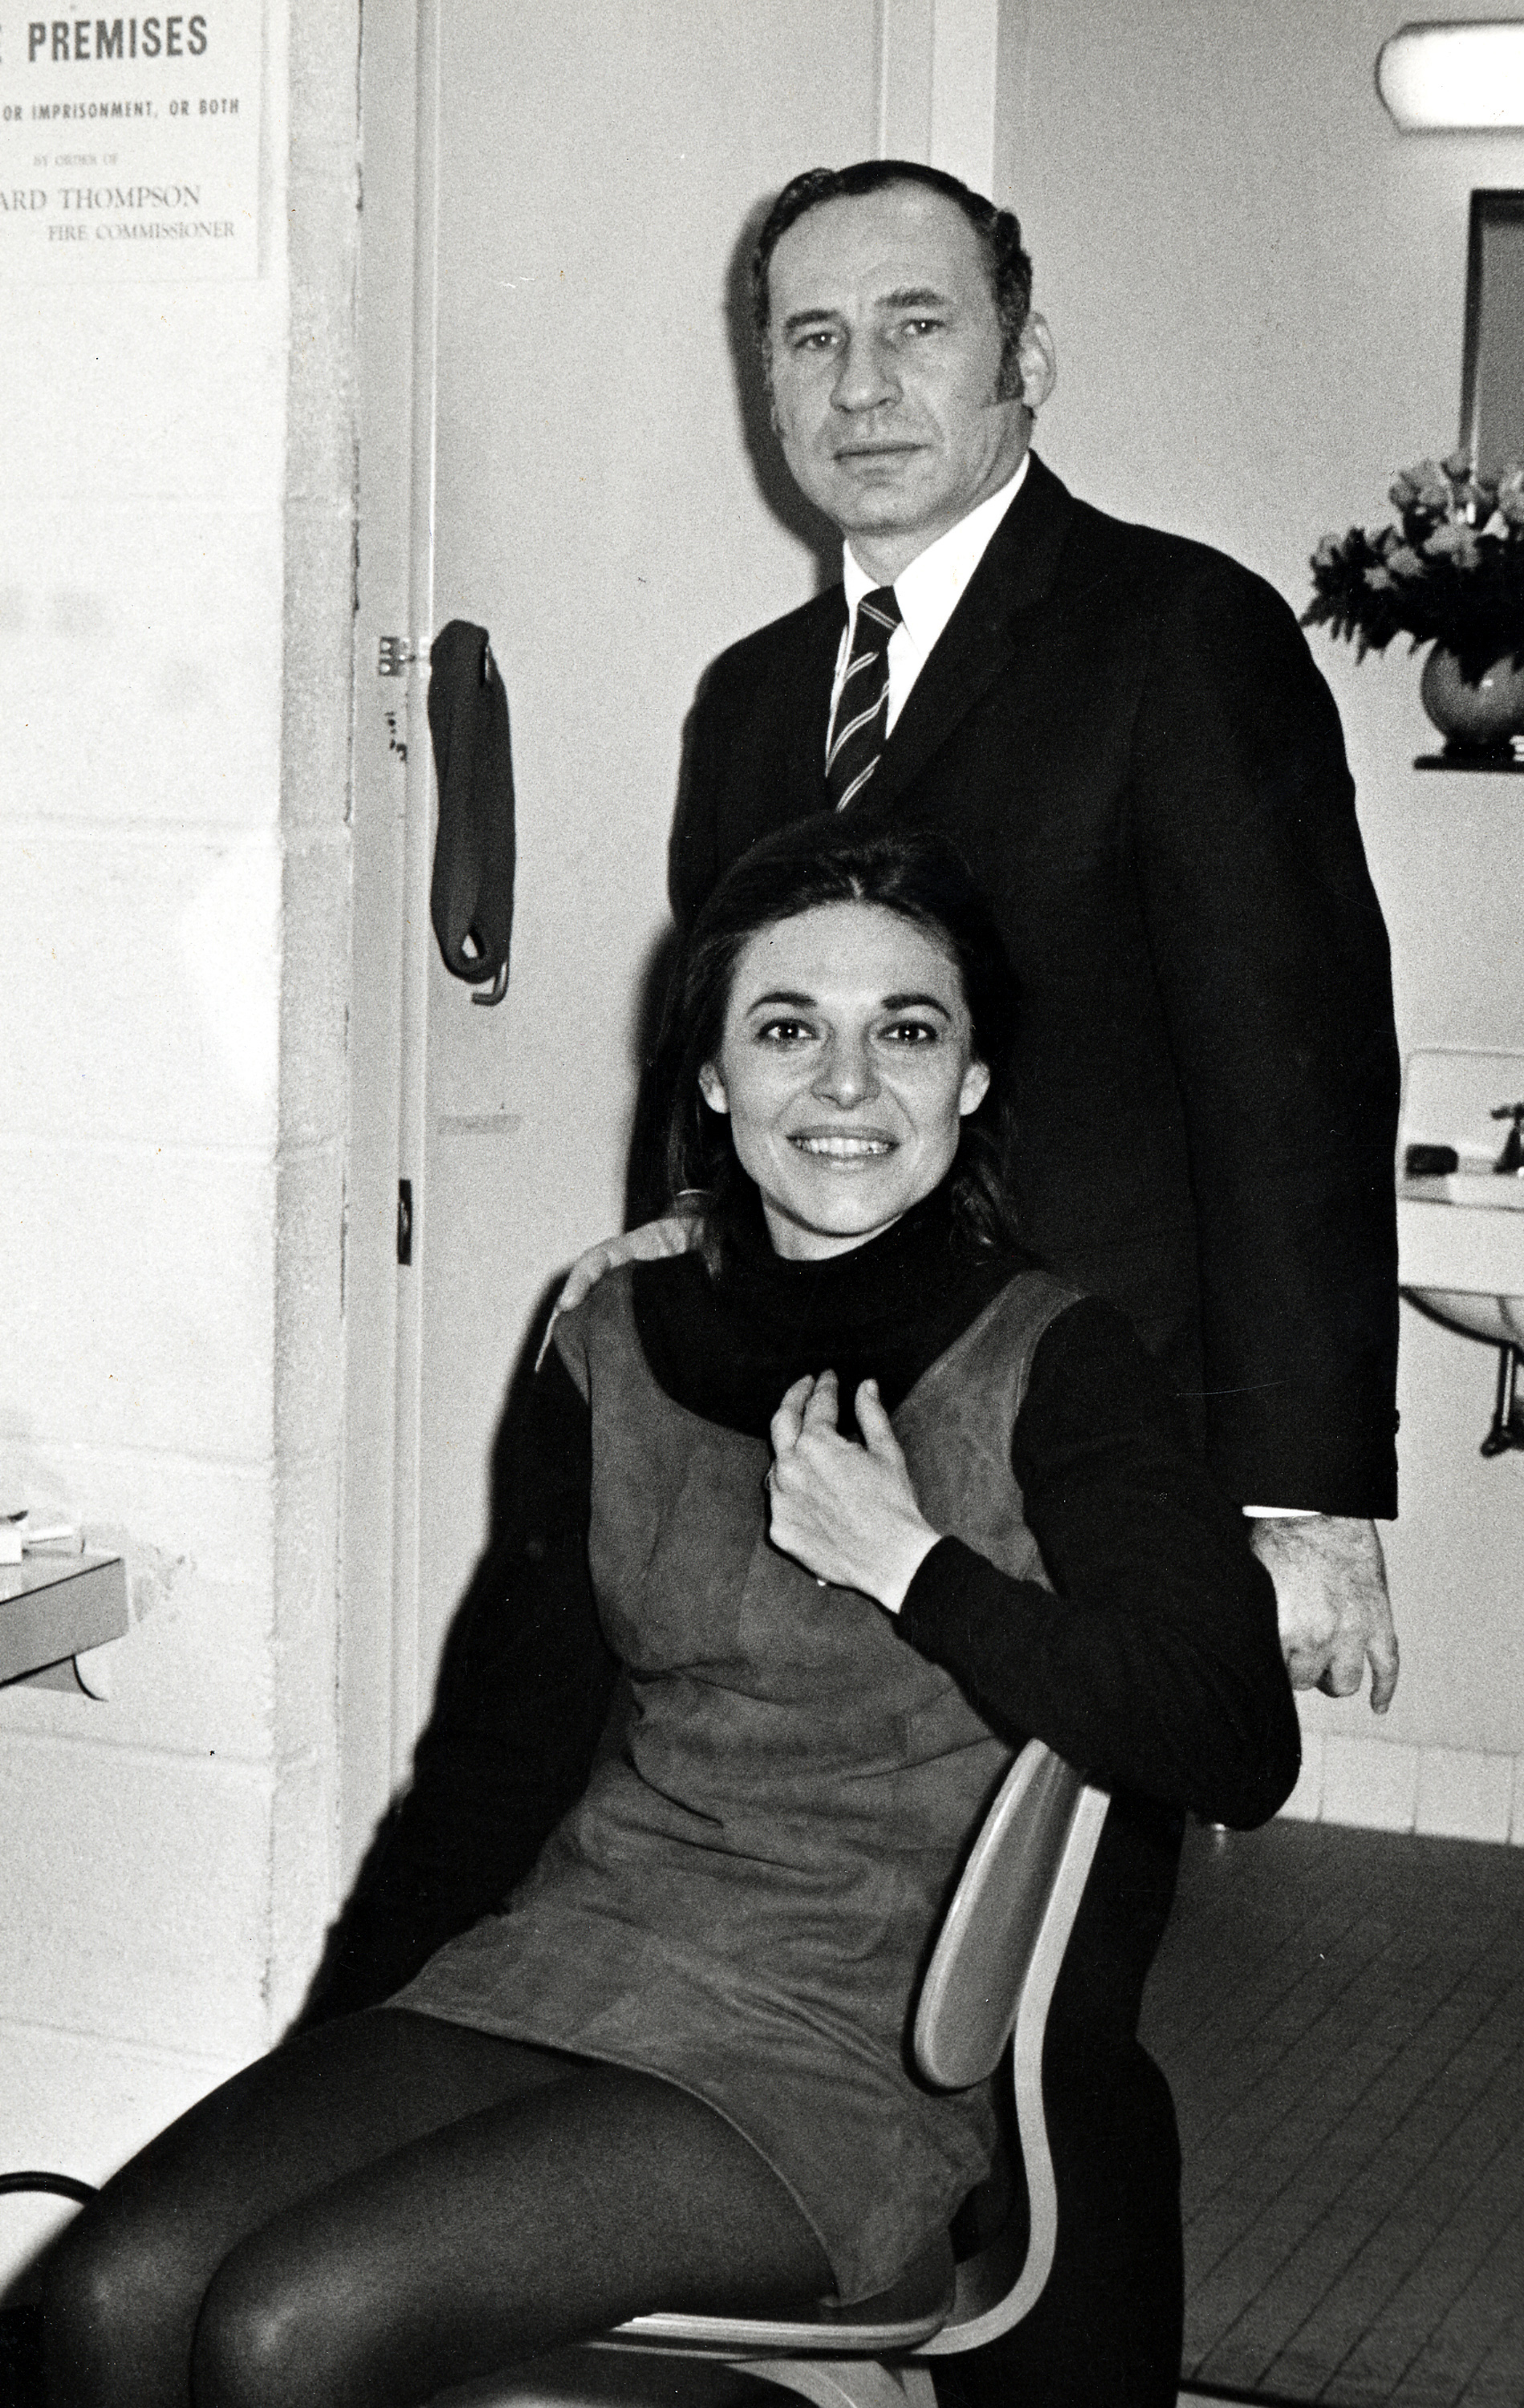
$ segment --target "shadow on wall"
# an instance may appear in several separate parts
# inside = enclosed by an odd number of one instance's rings
[[[547,1542],[514,1526],[508,1469],[534,1417],[534,1371],[564,1274],[560,1272],[542,1292],[511,1374],[492,1449],[487,1543],[449,1624],[431,1712],[414,1750],[412,1807],[401,1823],[402,1798],[383,1815],[349,1891],[327,1934],[323,1956],[287,2036],[379,2002],[397,1991],[443,1942],[503,1906],[562,1814],[582,1792],[605,1718],[616,1669],[599,1636],[582,1532],[558,1532],[549,1543],[574,1544],[583,1559],[580,1596],[550,1597],[551,1615],[535,1626],[512,1611],[513,1592],[522,1557]],[[557,1689],[558,1711],[535,1700],[536,1669],[543,1663],[554,1676],[559,1656],[570,1648],[589,1676],[573,1698]],[[502,1744],[502,1732],[527,1727],[534,1727],[535,1761],[513,1787],[514,1752]]]
[[[634,1026],[634,1058],[631,1067],[637,1087],[626,1169],[624,1226],[629,1229],[659,1215],[666,1210],[665,1140],[671,1069],[662,1052],[662,1025],[668,993],[676,969],[679,943],[675,929],[669,928],[653,941],[640,976]],[[684,728],[680,793],[690,772],[691,713]]]
[[[534,1429],[535,1369],[566,1272],[563,1268],[543,1288],[511,1371],[491,1448],[487,1541],[449,1623],[429,1719],[415,1748],[414,1773],[426,1775],[399,1836],[399,1801],[382,1817],[349,1893],[328,1932],[324,1953],[292,2028],[294,2031],[379,2001],[398,1989],[443,1942],[501,1906],[559,1817],[582,1791],[605,1727],[617,1668],[601,1642],[581,1534],[572,1534],[581,1561],[579,1593],[562,1598],[558,1627],[527,1628],[510,1603],[526,1537],[513,1522],[511,1467]],[[660,1051],[661,1022],[677,955],[677,935],[668,929],[653,942],[640,977],[633,1036],[638,1097],[627,1174],[627,1222],[650,1217],[662,1207],[666,1074]],[[586,1679],[535,1727],[535,1756],[518,1795],[505,1798],[501,1729],[521,1726],[540,1662],[551,1668],[565,1649],[577,1650]],[[426,1777],[432,1762],[452,1768],[445,1783]]]

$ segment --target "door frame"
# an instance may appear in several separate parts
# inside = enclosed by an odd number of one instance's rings
[[[420,1041],[429,928],[427,849],[432,806],[423,663],[407,657],[402,676],[378,674],[381,639],[399,638],[405,655],[417,655],[432,618],[434,394],[434,154],[437,0],[368,0],[359,64],[363,196],[358,306],[358,544],[352,746],[352,945],[348,1050],[349,1130],[345,1199],[346,1440],[341,1539],[338,1677],[340,1895],[349,1887],[377,1823],[407,1771],[416,1723],[418,1403],[420,1245],[408,1268],[398,1264],[398,1186],[417,1154],[426,1108]]]

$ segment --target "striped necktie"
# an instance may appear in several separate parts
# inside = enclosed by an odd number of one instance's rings
[[[891,636],[903,618],[891,584],[869,591],[859,602],[851,649],[837,703],[826,764],[826,781],[833,810],[840,811],[851,804],[874,776],[885,742],[889,688],[888,649]]]

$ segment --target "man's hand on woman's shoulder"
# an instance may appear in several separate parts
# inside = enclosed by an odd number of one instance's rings
[[[555,1315],[574,1310],[606,1273],[629,1264],[648,1262],[682,1254],[691,1250],[697,1238],[699,1224],[696,1216],[674,1213],[602,1241],[585,1251],[573,1265],[555,1307]]]

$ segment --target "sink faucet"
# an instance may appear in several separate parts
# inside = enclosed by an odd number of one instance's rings
[[[1512,1104],[1501,1105],[1491,1111],[1490,1117],[1494,1120],[1509,1120],[1511,1125],[1501,1154],[1493,1167],[1496,1174],[1524,1177],[1524,1100]]]

